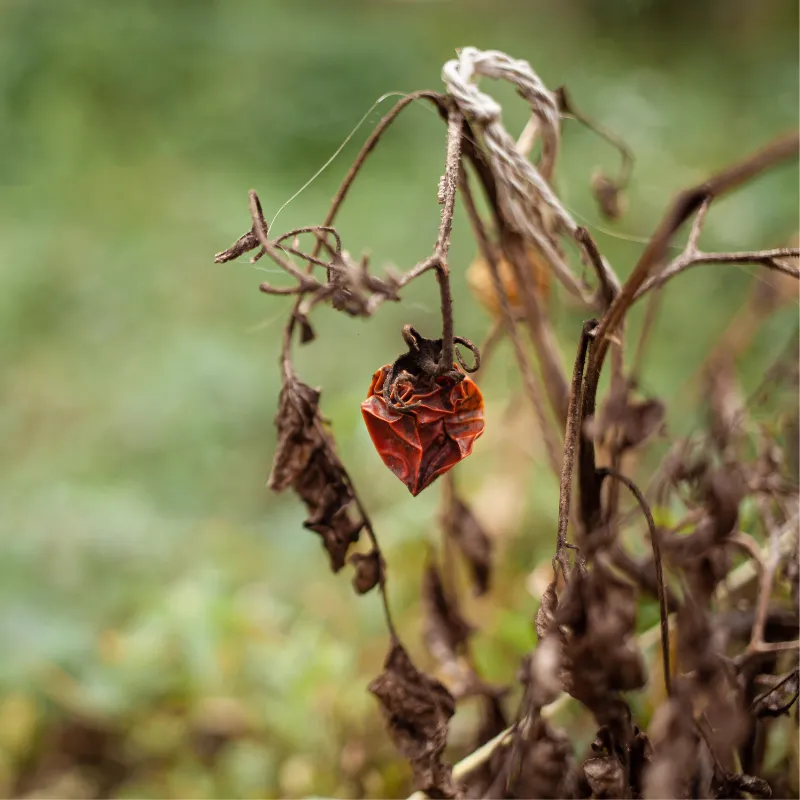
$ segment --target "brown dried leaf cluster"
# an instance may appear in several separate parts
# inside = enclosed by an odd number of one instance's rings
[[[452,778],[452,768],[441,759],[447,742],[448,723],[455,711],[455,703],[452,696],[442,684],[417,670],[402,645],[398,641],[393,641],[381,674],[370,683],[369,690],[379,699],[389,733],[398,749],[411,765],[416,786],[431,797],[456,798],[456,788]]]
[[[335,453],[333,440],[325,430],[319,411],[320,392],[308,386],[290,373],[286,376],[280,395],[276,424],[278,431],[278,444],[268,485],[277,492],[292,488],[305,504],[309,515],[303,526],[320,535],[330,559],[331,568],[335,573],[344,566],[348,548],[357,541],[364,522],[354,504],[354,498],[347,478]],[[366,577],[362,577],[359,585],[367,585]]]
[[[748,398],[739,385],[735,363],[765,321],[792,295],[784,284],[797,279],[796,247],[744,253],[703,253],[697,244],[712,201],[797,153],[798,137],[790,134],[677,196],[625,283],[621,283],[586,229],[577,226],[552,190],[561,117],[578,120],[619,150],[623,162],[618,178],[597,171],[590,186],[604,216],[614,220],[623,213],[633,157],[623,141],[578,111],[564,88],[549,93],[527,63],[466,47],[444,68],[449,94],[417,93],[401,100],[372,133],[340,187],[324,225],[299,229],[270,240],[258,197],[251,192],[252,228],[216,261],[228,261],[258,247],[295,280],[291,288],[262,285],[262,292],[296,297],[283,340],[284,379],[277,417],[278,447],[269,484],[275,491],[294,490],[309,510],[305,526],[320,535],[335,573],[345,564],[349,548],[365,527],[373,547],[350,557],[358,594],[380,587],[391,641],[383,672],[368,687],[380,703],[392,740],[411,765],[416,785],[431,796],[629,798],[770,796],[773,788],[789,785],[785,774],[767,771],[766,744],[776,722],[797,721],[798,591],[798,445],[796,349],[765,373],[763,385]],[[322,301],[350,316],[370,317],[384,301],[398,301],[401,288],[428,272],[435,272],[441,300],[442,336],[435,369],[451,368],[455,337],[448,256],[456,189],[460,187],[480,254],[469,271],[468,280],[510,340],[553,470],[561,481],[555,563],[562,574],[547,587],[534,621],[539,645],[523,659],[518,678],[522,695],[510,739],[471,773],[463,790],[442,758],[456,701],[476,695],[482,711],[478,745],[505,728],[504,692],[483,681],[469,653],[473,627],[463,614],[454,551],[464,559],[477,598],[490,591],[494,564],[492,541],[463,499],[450,490],[443,510],[444,571],[432,556],[423,574],[424,641],[447,687],[416,669],[396,635],[385,597],[386,566],[372,529],[319,413],[319,393],[294,377],[290,351],[297,326],[303,343],[315,338],[307,315]],[[641,489],[625,472],[665,430],[666,406],[660,399],[635,396],[656,302],[651,302],[631,373],[626,372],[626,316],[634,302],[696,264],[761,264],[774,279],[756,289],[701,370],[708,407],[707,429],[675,443]],[[412,101],[431,101],[448,125],[447,158],[438,196],[442,212],[435,252],[404,274],[378,278],[343,250],[339,235],[330,225],[362,164],[392,120]],[[636,616],[647,594],[658,597],[664,693],[646,733],[636,722],[631,695],[647,686],[647,667],[636,637]],[[551,278],[583,305],[587,316],[570,385],[550,323]],[[516,149],[494,110],[472,84],[481,75],[509,80],[531,105],[532,121]],[[587,753],[577,758],[569,734],[546,719],[546,710],[565,691],[594,717],[597,734]],[[752,412],[781,385],[790,387],[795,408],[778,419],[755,419]],[[725,595],[737,557],[753,561],[755,577],[740,594]],[[595,286],[573,271],[564,244],[576,245],[583,265],[594,270]],[[652,556],[634,558],[624,536],[632,530],[649,542]],[[676,231],[691,220],[687,245],[671,262],[668,253]],[[681,520],[657,526],[650,506],[656,503],[663,512],[680,509]],[[608,351],[612,352],[611,386],[604,399],[597,394]],[[469,187],[476,177],[491,211],[485,220]],[[299,248],[302,234],[315,236],[311,252]],[[528,157],[538,137],[543,145],[534,164]]]

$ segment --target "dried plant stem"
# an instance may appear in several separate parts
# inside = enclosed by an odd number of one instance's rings
[[[622,162],[617,184],[620,189],[627,186],[634,164],[634,158],[633,153],[629,146],[616,134],[590,118],[575,107],[566,87],[561,86],[555,91],[559,101],[560,111],[563,117],[572,118],[602,138],[619,152]]]
[[[456,108],[450,112],[448,119],[447,148],[445,172],[442,183],[443,196],[444,200],[439,231],[435,248],[437,279],[440,289],[443,330],[442,335],[442,350],[439,369],[442,373],[452,370],[454,340],[452,305],[448,260],[456,193],[459,181],[463,117]]]
[[[744,183],[781,162],[797,154],[800,143],[800,133],[794,132],[778,139],[750,156],[719,172],[703,183],[680,193],[657,228],[628,279],[600,322],[594,344],[589,353],[584,382],[582,420],[594,415],[600,374],[610,342],[609,335],[614,333],[655,267],[662,263],[672,237],[685,221],[714,199],[735,189]],[[581,460],[582,518],[590,531],[600,519],[600,493],[597,481],[594,446],[581,448]],[[588,443],[588,436],[581,441]]]
[[[412,93],[398,101],[395,105],[378,123],[362,147],[340,185],[333,199],[321,227],[330,227],[334,221],[339,210],[347,194],[360,170],[384,133],[392,123],[396,120],[400,113],[412,103],[420,99],[426,99],[437,105],[442,101],[441,96],[436,93],[428,91],[421,91]],[[288,359],[294,327],[302,300],[302,296],[298,296],[284,333],[281,361]],[[318,237],[311,255],[316,258],[324,244],[324,240]]]
[[[759,704],[770,695],[778,690],[791,681],[797,679],[800,672],[800,668],[796,667],[775,684],[754,698],[750,705],[751,710],[756,709]],[[796,691],[788,702],[775,711],[776,715],[787,712],[798,698],[798,694]]]
[[[593,319],[584,323],[581,334],[577,355],[575,360],[564,440],[564,451],[560,479],[559,507],[556,554],[555,559],[561,568],[565,583],[569,582],[567,557],[566,553],[573,471],[580,424],[581,390],[585,360],[590,340],[597,326],[597,321]]]
[[[796,279],[800,279],[800,269],[777,259],[800,257],[800,248],[776,248],[767,250],[735,252],[718,252],[708,253],[697,250],[693,252],[686,252],[675,259],[658,275],[647,280],[636,293],[634,300],[638,299],[650,290],[661,286],[673,277],[694,266],[716,263],[723,264],[750,264],[763,266],[780,272]]]
[[[587,228],[580,226],[575,230],[575,239],[582,247],[586,258],[597,274],[600,284],[601,301],[599,305],[603,311],[607,310],[620,290],[620,283],[615,274],[601,254],[597,245]]]
[[[493,287],[500,302],[501,310],[502,324],[511,342],[526,392],[533,406],[544,441],[548,462],[555,475],[560,473],[560,459],[558,454],[560,447],[557,435],[548,416],[541,390],[521,341],[509,298],[500,278],[496,252],[488,238],[484,224],[475,206],[467,175],[464,171],[462,175],[462,196],[480,251],[490,270]]]
[[[796,647],[798,643],[768,643],[764,641],[764,633],[769,602],[773,587],[774,578],[781,561],[781,537],[796,530],[798,522],[796,515],[789,519],[782,527],[778,527],[765,500],[760,501],[763,522],[768,532],[768,555],[761,563],[759,591],[755,618],[751,634],[751,639],[747,649],[747,653],[758,652],[768,652],[772,650],[792,649],[792,644]]]
[[[614,331],[649,276],[650,271],[661,262],[673,235],[689,217],[716,198],[737,188],[742,184],[779,163],[797,154],[800,143],[800,134],[793,132],[773,142],[747,158],[718,173],[702,184],[681,192],[654,233],[631,274],[609,311],[602,320],[597,334],[597,346],[591,353],[587,372],[589,376],[598,375],[608,347],[608,335]]]
[[[486,364],[493,353],[502,340],[504,332],[504,324],[500,321],[494,321],[484,339],[479,347],[483,367],[485,368]],[[473,381],[480,383],[480,379],[476,376]]]
[[[399,641],[390,608],[387,592],[383,555],[369,515],[364,505],[361,501],[349,474],[336,453],[332,451],[330,455],[340,469],[346,483],[363,521],[365,529],[381,566],[378,586],[381,597],[385,621],[392,644]],[[321,434],[325,433],[319,421],[316,424]]]
[[[652,547],[656,577],[660,615],[661,646],[665,687],[668,696],[672,694],[669,641],[669,628],[667,598],[665,588],[662,559],[658,540],[659,536],[649,505],[637,485],[627,477],[614,469],[604,468],[598,472],[601,481],[604,476],[609,476],[624,484],[633,494],[645,517],[648,525]]]
[[[566,424],[569,395],[569,388],[564,372],[551,326],[537,294],[537,290],[532,278],[533,274],[527,250],[520,236],[505,229],[501,234],[501,242],[507,261],[511,264],[518,292],[521,297],[529,334],[535,350],[550,404],[558,424],[562,426]]]
[[[331,226],[344,200],[356,177],[368,157],[386,130],[396,119],[402,111],[412,103],[421,99],[425,99],[437,104],[442,101],[441,95],[430,91],[419,91],[410,94],[398,101],[393,107],[378,123],[362,147],[340,185],[333,199],[322,226]]]
[[[467,775],[488,761],[496,749],[511,741],[515,726],[511,726],[458,762],[453,768],[453,778],[457,781],[463,780]],[[729,573],[726,583],[719,586],[717,595],[718,599],[729,593],[733,593],[747,584],[757,575],[757,570],[752,561],[747,561]],[[660,622],[635,637],[637,646],[647,653],[662,641],[662,629]],[[567,705],[573,699],[564,692],[555,701],[541,710],[541,715],[546,718],[552,717]],[[792,544],[792,532],[786,532],[781,536],[780,545],[782,550]],[[424,800],[426,794],[418,792],[410,796],[408,800]],[[766,547],[761,554],[762,559],[767,557]],[[787,644],[797,646],[796,642]]]
[[[661,303],[662,294],[658,291],[654,291],[649,295],[644,315],[644,322],[637,343],[632,368],[631,366],[630,378],[633,383],[637,383],[640,377],[644,361],[644,357],[654,325]]]

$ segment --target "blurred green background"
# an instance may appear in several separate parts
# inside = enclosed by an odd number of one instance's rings
[[[574,123],[566,122],[557,188],[621,275],[627,274],[672,194],[798,123],[797,3],[778,0],[551,0],[547,2],[328,2],[0,0],[0,654],[0,794],[21,796],[218,797],[403,795],[409,772],[396,758],[365,685],[380,670],[386,639],[377,596],[355,597],[346,571],[332,576],[316,535],[302,529],[303,510],[293,496],[273,496],[265,487],[273,450],[280,333],[290,302],[258,293],[268,262],[213,265],[213,257],[248,228],[247,189],[258,189],[268,219],[326,162],[381,94],[440,88],[440,67],[462,45],[501,49],[531,63],[551,89],[566,83],[577,106],[626,138],[637,156],[628,213],[618,224],[601,221],[588,187],[593,169],[616,170],[617,154]],[[419,642],[419,578],[428,543],[436,540],[437,485],[415,499],[377,460],[358,409],[374,370],[402,351],[399,329],[406,322],[436,336],[439,301],[432,281],[419,281],[368,323],[317,310],[318,343],[296,350],[298,372],[323,392],[323,413],[332,420],[341,455],[372,514],[390,563],[390,591],[401,633],[420,665],[431,666]],[[493,594],[468,606],[480,628],[475,657],[490,680],[509,680],[533,639],[531,573],[552,547],[557,496],[506,345],[486,368],[488,431],[457,475],[458,484],[497,541],[499,561]],[[428,107],[415,103],[389,132],[358,181],[338,222],[347,250],[371,253],[374,267],[408,267],[430,251],[439,221],[435,187],[443,165],[444,125]],[[671,432],[691,431],[703,409],[692,376],[712,343],[746,301],[755,269],[703,267],[669,286],[641,384],[668,402]],[[712,210],[702,242],[710,248],[745,249],[786,243],[798,228],[797,167],[792,165],[763,178]],[[394,100],[377,105],[332,164],[280,213],[275,230],[322,222],[331,197],[362,141]],[[475,254],[461,209],[452,240],[457,333],[480,342],[491,325],[460,275]],[[792,332],[798,309],[790,304],[758,337],[741,366],[745,385],[753,385]],[[566,364],[572,360],[582,312],[555,299],[552,307]],[[513,133],[525,125],[525,109],[510,89],[489,84]],[[467,708],[454,720],[454,754],[467,752],[475,710]]]

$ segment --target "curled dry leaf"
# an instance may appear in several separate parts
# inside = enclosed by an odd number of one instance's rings
[[[429,652],[433,656],[447,681],[448,687],[457,700],[470,695],[499,695],[502,690],[485,683],[475,671],[468,657],[466,642],[474,629],[463,617],[454,599],[446,592],[438,570],[433,563],[429,563],[423,578],[422,599],[424,614],[424,641]]]
[[[378,698],[390,734],[397,748],[410,763],[413,771],[416,787],[432,797],[452,798],[456,796],[451,766],[442,762],[442,755],[446,746],[448,723],[455,710],[453,697],[441,683],[417,670],[402,645],[394,639],[384,664],[384,671],[370,683],[369,690]]]
[[[592,793],[592,797],[599,798],[617,798],[625,796],[627,783],[624,768],[619,759],[612,755],[591,757],[583,763],[583,773]]]
[[[649,765],[652,751],[647,735],[634,726],[632,739],[626,746],[616,741],[609,727],[603,726],[597,731],[597,736],[591,747],[592,755],[585,760],[583,766],[583,778],[593,798],[642,797],[645,768]]]
[[[608,220],[616,220],[625,214],[627,207],[627,199],[622,189],[617,183],[599,170],[593,176],[591,182],[591,189],[601,211]]]
[[[728,537],[737,530],[740,503],[744,495],[746,488],[738,470],[710,468],[707,464],[690,470],[690,481],[693,485],[694,492],[699,498],[705,512],[690,535],[662,537],[663,550],[672,564],[683,569],[696,589],[708,597],[727,572],[730,556],[725,546]]]
[[[795,669],[770,692],[760,695],[753,704],[753,709],[757,717],[776,717],[788,714],[790,710],[797,700],[800,689],[800,679],[798,669]]]
[[[480,596],[488,592],[492,566],[492,541],[475,517],[470,508],[453,494],[451,504],[446,511],[444,523],[446,533],[458,546],[469,565],[473,580],[475,594]]]
[[[562,798],[575,796],[575,779],[573,747],[566,734],[550,725],[542,717],[537,717],[530,725],[524,736],[521,744],[522,752],[518,773],[510,788],[513,793],[509,796],[519,798]]]
[[[555,582],[551,582],[547,587],[542,595],[540,608],[538,609],[535,620],[535,627],[538,639],[542,641],[555,624],[555,616],[558,605],[558,600]]]
[[[586,434],[597,441],[614,441],[620,452],[639,446],[662,429],[665,415],[665,406],[660,400],[653,398],[637,401],[631,399],[630,388],[623,382],[612,391],[596,418],[587,420],[585,426]]]
[[[545,638],[526,658],[524,664],[527,668],[522,677],[523,682],[527,684],[531,706],[538,710],[554,701],[560,695],[562,688],[561,674],[562,648],[559,637],[554,634]]]
[[[276,424],[278,431],[278,446],[268,484],[271,489],[280,492],[292,487],[306,505],[309,515],[304,526],[320,535],[330,558],[331,568],[335,572],[343,568],[348,547],[357,540],[364,523],[357,511],[347,477],[336,456],[333,442],[323,426],[319,411],[320,392],[308,386],[290,373],[285,378],[280,396]]]
[[[646,679],[643,660],[635,642],[636,590],[597,563],[590,572],[574,571],[572,579],[560,602],[556,617],[557,624],[564,626],[564,671],[565,689],[602,718],[606,712],[616,714],[613,701],[615,693],[637,689],[644,685]],[[609,709],[602,708],[608,699]]]
[[[385,574],[385,564],[378,550],[373,549],[366,553],[356,553],[350,556],[349,561],[355,568],[355,573],[353,579],[353,586],[358,594],[364,594],[370,591],[377,585],[383,582]]]
[[[397,276],[389,272],[383,280],[369,273],[369,258],[365,255],[358,262],[345,250],[333,257],[328,271],[329,287],[331,294],[331,303],[334,308],[351,316],[367,316],[371,314],[369,303],[373,293],[382,295],[389,301],[399,301],[398,289],[400,285]]]
[[[422,591],[422,600],[425,618],[425,640],[432,653],[445,650],[453,657],[462,651],[474,628],[463,617],[454,602],[446,595],[439,571],[434,563],[430,561],[424,573]]]

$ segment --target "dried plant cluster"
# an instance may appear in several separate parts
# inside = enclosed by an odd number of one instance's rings
[[[698,244],[706,215],[716,199],[797,154],[798,133],[785,136],[677,196],[623,284],[586,229],[576,224],[553,190],[562,120],[575,118],[619,148],[623,167],[616,178],[596,174],[591,185],[601,209],[609,218],[622,214],[633,158],[620,139],[581,115],[564,89],[549,92],[526,62],[466,47],[442,69],[446,93],[419,92],[402,99],[373,131],[344,179],[323,224],[270,236],[256,193],[250,193],[251,229],[215,260],[223,263],[257,248],[254,260],[266,254],[295,281],[287,288],[262,283],[261,292],[296,297],[283,337],[277,451],[269,484],[276,492],[292,488],[308,508],[306,527],[320,535],[335,573],[347,563],[348,551],[364,532],[372,548],[350,556],[356,592],[381,591],[390,641],[383,673],[370,683],[395,744],[412,767],[417,788],[433,797],[765,797],[788,790],[785,766],[766,771],[765,756],[775,718],[798,712],[798,474],[796,394],[790,391],[782,423],[759,424],[756,412],[787,385],[797,390],[797,336],[769,370],[755,395],[740,397],[734,362],[764,320],[786,299],[777,283],[797,280],[796,247],[733,253],[705,253]],[[552,578],[533,621],[539,643],[520,665],[521,701],[510,716],[508,686],[492,686],[479,676],[470,655],[471,624],[463,617],[456,588],[431,557],[422,577],[426,645],[440,668],[441,682],[415,668],[392,623],[386,592],[387,568],[373,527],[320,413],[320,394],[297,377],[291,360],[295,332],[304,344],[315,339],[309,313],[323,301],[351,316],[371,317],[385,301],[400,302],[403,286],[434,271],[441,301],[442,336],[428,352],[426,379],[452,374],[459,342],[478,349],[455,335],[448,255],[456,196],[464,201],[499,321],[483,349],[484,362],[499,337],[508,336],[560,490]],[[770,270],[771,282],[757,282],[748,305],[704,365],[709,401],[708,429],[672,443],[669,455],[641,489],[624,470],[662,427],[666,407],[658,399],[639,397],[636,386],[661,287],[695,265],[756,264]],[[446,160],[437,195],[443,210],[433,253],[405,272],[377,275],[343,249],[333,221],[365,160],[400,112],[415,100],[431,103],[446,123]],[[443,479],[442,542],[466,559],[478,595],[491,590],[492,543],[449,476]],[[566,376],[555,347],[544,290],[552,282],[587,309],[572,376]],[[453,768],[443,759],[450,719],[459,700],[479,696],[485,712],[473,753]],[[503,128],[499,104],[476,87],[480,76],[510,81],[532,109],[530,122],[517,142]],[[576,752],[569,734],[549,720],[566,696],[580,702],[596,719],[597,736],[588,753]],[[628,697],[655,679],[664,682],[663,700],[646,731],[637,724]],[[650,304],[630,368],[625,361],[627,311],[646,295]],[[635,634],[639,599],[657,597],[661,621],[654,642]],[[649,540],[652,555],[642,560],[627,551],[621,534],[632,529]],[[686,516],[676,524],[658,523],[650,510],[654,506],[683,508]],[[649,676],[644,650],[656,642],[661,650],[661,677]],[[690,221],[688,243],[676,258],[667,257],[674,234]],[[739,518],[746,503],[764,539],[740,530]],[[607,363],[610,389],[598,404],[598,382]],[[487,203],[488,217],[479,211],[473,195],[476,181]]]

